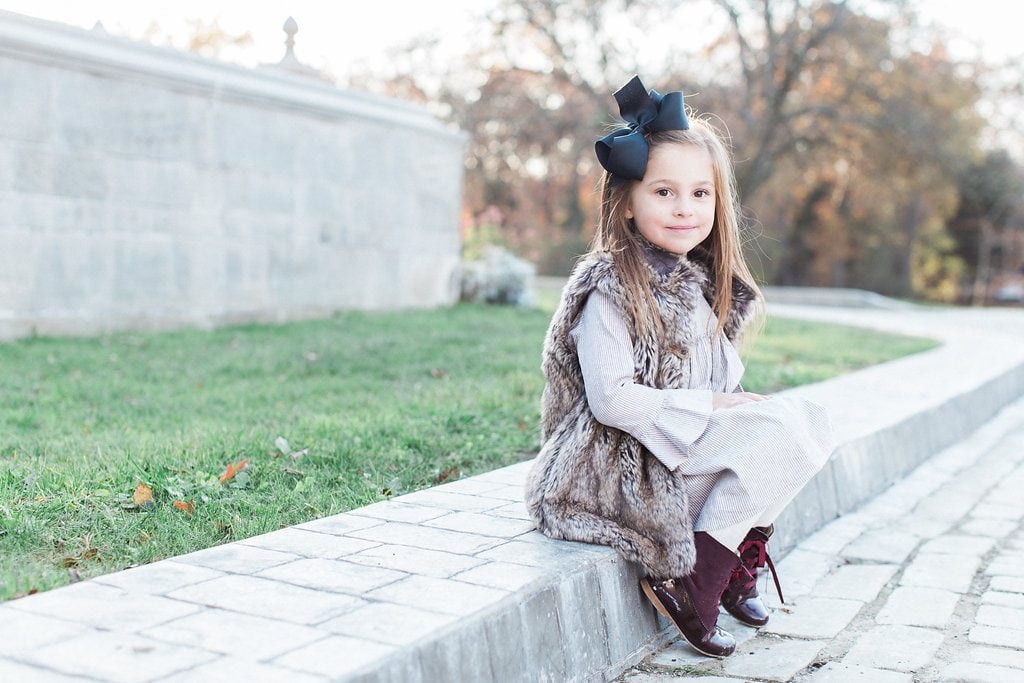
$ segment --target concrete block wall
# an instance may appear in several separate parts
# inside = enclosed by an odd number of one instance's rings
[[[457,293],[453,275],[461,252],[458,229],[465,136],[442,125],[425,110],[408,104],[342,90],[269,69],[249,69],[76,28],[0,11],[0,259],[0,339],[39,333],[89,333],[124,327],[163,327],[248,320],[279,320],[321,315],[340,309],[431,306],[452,303]]]

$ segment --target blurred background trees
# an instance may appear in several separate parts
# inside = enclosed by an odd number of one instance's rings
[[[1024,264],[1024,176],[1019,158],[1020,63],[997,66],[952,57],[943,36],[920,22],[908,1],[856,3],[845,0],[716,0],[712,3],[657,0],[502,0],[478,21],[480,36],[454,60],[438,40],[423,39],[396,52],[388,74],[366,72],[350,84],[422,101],[472,136],[467,150],[464,230],[468,243],[497,242],[536,262],[542,273],[565,274],[587,246],[596,218],[596,186],[600,171],[593,154],[593,141],[616,120],[612,93],[635,72],[658,91],[682,89],[691,107],[711,113],[732,138],[739,189],[747,216],[744,248],[756,275],[768,284],[860,287],[895,296],[976,303],[989,301],[993,288]]]

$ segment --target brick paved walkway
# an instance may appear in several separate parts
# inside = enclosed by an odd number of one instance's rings
[[[778,566],[787,605],[781,610],[768,578],[758,588],[774,610],[769,625],[759,631],[739,624],[724,613],[719,624],[738,639],[737,653],[725,660],[714,660],[698,655],[679,638],[617,680],[632,683],[665,683],[699,676],[703,683],[762,681],[898,683],[942,681],[1024,682],[1024,401],[1018,401],[966,441],[942,452],[858,511],[834,521],[798,545]]]

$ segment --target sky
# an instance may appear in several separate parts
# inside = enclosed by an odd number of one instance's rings
[[[231,34],[252,33],[253,46],[224,53],[220,58],[250,66],[278,61],[283,54],[283,24],[290,15],[297,20],[296,53],[301,61],[337,76],[344,76],[352,65],[362,62],[376,63],[385,58],[386,48],[397,46],[422,33],[465,35],[470,25],[470,17],[492,4],[495,0],[436,0],[426,3],[403,0],[304,0],[272,1],[232,0],[185,0],[163,1],[129,0],[0,0],[0,9],[87,28],[99,21],[112,33],[139,38],[155,20],[164,34],[180,38],[188,33],[187,19],[219,20],[220,26]],[[1019,18],[1009,17],[1007,8],[1016,6],[1003,0],[972,0],[968,3],[952,0],[917,0],[922,18],[947,27],[951,36],[958,37],[952,46],[957,56],[973,56],[978,48],[988,60],[1003,60],[1022,51],[1018,29],[1024,10]]]

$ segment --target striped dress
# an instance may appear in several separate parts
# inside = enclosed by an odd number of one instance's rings
[[[668,468],[681,471],[685,478],[691,518],[696,532],[720,529],[751,519],[793,497],[827,461],[834,447],[833,428],[824,406],[799,397],[779,396],[712,411],[712,392],[740,392],[739,381],[745,369],[737,352],[724,335],[713,336],[717,316],[701,295],[696,298],[704,334],[695,339],[690,355],[690,387],[681,389],[656,389],[634,383],[632,339],[622,314],[607,296],[595,290],[589,296],[581,317],[572,332],[576,344],[589,406],[597,421],[632,434]]]

